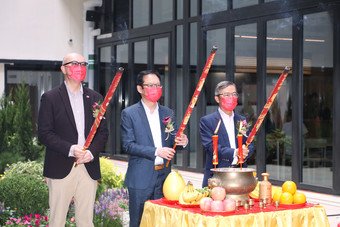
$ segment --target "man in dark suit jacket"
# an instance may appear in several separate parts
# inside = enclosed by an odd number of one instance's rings
[[[217,134],[218,136],[218,168],[234,166],[238,163],[237,150],[238,147],[237,142],[237,138],[238,128],[235,126],[246,118],[233,112],[237,104],[238,94],[236,90],[236,86],[234,83],[227,81],[223,81],[216,85],[215,94],[215,100],[219,105],[218,110],[201,118],[200,123],[200,129],[201,139],[206,156],[206,161],[202,186],[204,187],[208,185],[208,179],[214,176],[210,169],[214,168],[212,163],[213,159],[213,153],[212,136],[217,127],[219,121],[222,120]],[[255,148],[250,143],[249,147],[243,146],[243,156],[245,160],[253,154]],[[246,137],[243,135],[243,145],[246,141]],[[246,166],[245,162],[242,166]]]
[[[170,171],[170,167],[165,166],[167,160],[171,160],[175,154],[175,150],[171,148],[173,146],[174,140],[180,147],[188,143],[187,135],[182,134],[179,138],[175,138],[174,111],[157,103],[162,94],[162,87],[159,73],[156,71],[149,70],[140,72],[137,78],[137,89],[141,96],[141,101],[123,110],[121,118],[122,142],[123,149],[129,154],[129,162],[125,180],[125,184],[128,188],[129,194],[129,204],[130,226],[135,227],[139,227],[145,201],[151,199],[158,199],[163,197],[162,188],[165,179]]]
[[[89,149],[84,152],[83,147],[86,138],[94,121],[93,110],[93,105],[103,99],[99,93],[82,86],[82,82],[85,78],[86,74],[86,63],[84,57],[76,53],[72,53],[65,56],[61,68],[64,75],[64,83],[57,87],[43,94],[41,100],[38,122],[38,134],[40,142],[46,146],[46,151],[43,174],[46,178],[49,189],[49,197],[50,213],[49,226],[54,227],[61,227],[65,226],[66,217],[70,202],[73,197],[75,204],[75,215],[77,226],[81,226],[86,227],[93,226],[93,210],[97,185],[97,181],[100,177],[99,154],[104,149],[108,136],[108,132],[105,120],[103,118]]]

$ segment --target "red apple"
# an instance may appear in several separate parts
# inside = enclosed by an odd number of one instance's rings
[[[209,197],[203,197],[200,201],[200,208],[205,211],[210,211],[211,209],[211,203],[213,200]]]
[[[219,186],[215,187],[211,190],[211,197],[213,200],[217,200],[220,201],[224,200],[226,196],[226,192],[224,188]]]
[[[224,211],[224,209],[223,202],[220,200],[215,200],[211,202],[211,211],[216,212],[220,212]]]
[[[224,211],[231,212],[229,211],[234,211],[236,208],[236,201],[233,199],[229,198],[224,200],[223,199]]]

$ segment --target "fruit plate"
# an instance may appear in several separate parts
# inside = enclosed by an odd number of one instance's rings
[[[178,205],[184,208],[197,208],[201,206],[198,204],[184,204],[178,203]]]
[[[178,200],[169,200],[163,197],[162,200],[163,203],[173,205],[173,204],[177,204],[178,202]]]
[[[297,208],[301,208],[306,206],[306,203],[301,203],[303,204],[279,204],[279,207],[290,209]]]

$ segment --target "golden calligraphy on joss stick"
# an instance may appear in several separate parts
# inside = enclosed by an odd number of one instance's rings
[[[280,76],[272,91],[257,120],[248,137],[246,142],[246,146],[250,146],[249,145],[253,140],[265,117],[274,100],[278,93],[278,92],[280,89],[290,70],[290,68],[286,66]]]
[[[89,147],[94,137],[102,119],[104,117],[106,110],[113,95],[118,85],[123,73],[124,69],[125,68],[119,67],[113,79],[106,95],[104,99],[102,105],[101,103],[100,109],[98,113],[87,137],[84,145],[83,148],[84,151]],[[77,166],[77,164],[74,165]]]
[[[187,123],[188,123],[190,116],[197,101],[199,95],[204,83],[207,76],[213,60],[215,56],[217,49],[216,45],[215,47],[214,45],[207,60],[199,80],[196,87],[195,91],[189,104],[187,108],[181,124],[176,134],[176,137],[180,137],[184,131]],[[170,160],[168,160],[166,164],[166,167],[168,167]],[[174,150],[177,146],[176,142],[173,147]]]

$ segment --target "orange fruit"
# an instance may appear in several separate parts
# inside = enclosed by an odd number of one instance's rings
[[[273,194],[272,198],[274,202],[279,201],[280,201],[280,198],[282,194],[282,189],[275,189],[274,193]]]
[[[306,203],[306,197],[304,193],[300,192],[296,192],[293,197],[293,203],[296,204],[302,204]]]
[[[293,204],[293,195],[291,193],[287,192],[283,192],[280,198],[280,204]]]
[[[282,186],[282,191],[284,192],[288,192],[293,195],[294,195],[297,189],[297,187],[295,183],[296,182],[290,181],[285,181]]]

